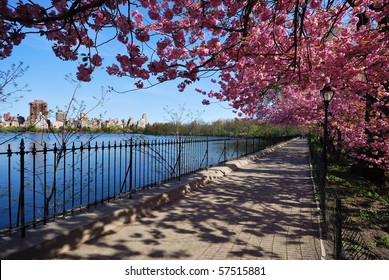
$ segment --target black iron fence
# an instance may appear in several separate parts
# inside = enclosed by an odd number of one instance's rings
[[[378,256],[371,252],[368,247],[361,234],[351,219],[347,209],[343,207],[342,202],[335,189],[328,185],[327,180],[327,176],[322,155],[310,140],[310,152],[313,176],[319,197],[319,202],[324,228],[325,238],[329,241],[332,246],[330,255],[335,259],[347,259],[351,260],[356,259],[360,260],[369,259],[378,259]]]
[[[220,164],[229,160],[257,152],[265,148],[290,139],[292,137],[266,137],[264,138],[209,138],[146,140],[133,140],[95,144],[89,143],[76,145],[56,144],[50,149],[45,143],[41,149],[34,144],[27,150],[22,139],[17,150],[13,149],[8,145],[7,152],[0,152],[0,201],[1,205],[0,218],[0,231],[5,235],[19,230],[24,238],[27,229],[41,223],[45,224],[50,221],[90,209],[122,197],[131,198],[132,194],[143,189],[154,188],[169,181],[176,180],[209,166]]]

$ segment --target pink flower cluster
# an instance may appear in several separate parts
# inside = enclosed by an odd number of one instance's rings
[[[98,51],[100,46],[115,41],[125,47],[123,52],[116,55],[117,63],[107,66],[107,74],[135,78],[136,88],[143,88],[143,80],[162,82],[179,78],[183,80],[177,85],[180,91],[202,77],[217,73],[213,89],[198,91],[208,97],[202,103],[209,104],[209,99],[228,101],[239,115],[253,116],[277,123],[291,123],[318,127],[322,122],[323,110],[318,91],[327,83],[337,92],[330,108],[330,125],[333,138],[337,145],[359,160],[363,160],[372,166],[389,167],[388,126],[389,82],[389,4],[387,0],[327,1],[318,0],[304,1],[285,0],[276,5],[273,1],[250,1],[218,0],[208,1],[184,0],[92,1],[88,0],[72,1],[59,0],[45,6],[29,1],[19,1],[12,7],[7,0],[0,0],[0,58],[6,58],[12,54],[13,47],[21,43],[27,34],[36,33],[53,42],[53,50],[59,58],[67,60],[80,60],[77,76],[81,81],[90,81],[95,68],[103,65],[103,60]],[[111,38],[106,39],[107,34],[112,34]],[[112,32],[101,32],[108,29]]]

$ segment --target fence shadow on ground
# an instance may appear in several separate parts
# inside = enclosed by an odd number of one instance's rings
[[[324,216],[324,225],[325,235],[328,242],[329,256],[334,259],[359,260],[370,260],[379,259],[379,257],[370,250],[354,221],[352,219],[352,213],[344,206],[335,189],[328,186],[325,171],[323,164],[322,155],[319,155],[315,147],[311,143],[310,148],[310,153],[314,180],[317,188],[317,192],[320,196],[320,204],[322,219]]]

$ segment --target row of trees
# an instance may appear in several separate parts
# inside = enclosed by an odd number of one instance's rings
[[[142,133],[154,135],[177,135],[177,131],[179,135],[194,136],[231,136],[235,137],[244,136],[284,136],[295,135],[301,132],[297,126],[274,126],[264,123],[260,123],[256,120],[247,120],[236,119],[232,120],[220,120],[209,123],[203,123],[195,121],[189,123],[181,124],[177,127],[177,124],[173,122],[158,123],[148,124]]]
[[[65,127],[58,129],[51,128],[49,129],[39,129],[33,126],[27,127],[0,127],[0,132],[7,132],[22,133],[26,132],[41,133],[71,134],[78,133],[141,133],[151,135],[200,136],[230,136],[234,137],[245,136],[285,136],[301,134],[301,130],[298,126],[284,125],[275,126],[265,123],[261,123],[256,120],[230,119],[232,120],[218,120],[210,123],[200,122],[196,120],[188,123],[168,122],[147,124],[145,128],[138,128],[135,126],[123,128],[119,127],[87,128],[78,129],[73,127]]]
[[[6,0],[0,0],[0,58],[11,57],[13,48],[22,43],[26,36],[35,33],[50,41],[55,54],[62,60],[78,60],[77,77],[80,81],[91,81],[94,70],[106,63],[98,51],[105,45],[115,42],[123,47],[116,57],[116,62],[106,66],[107,74],[130,78],[136,88],[146,88],[169,80],[180,79],[178,90],[184,90],[186,86],[203,78],[213,76],[214,88],[210,90],[197,89],[198,93],[205,94],[204,104],[208,104],[210,99],[228,101],[239,115],[246,115],[276,123],[318,126],[322,121],[322,104],[318,92],[327,84],[337,93],[330,107],[330,121],[332,137],[338,147],[369,168],[389,169],[389,106],[389,4],[387,0],[249,0],[245,1],[225,0],[130,0],[59,0],[43,5],[30,1],[19,1],[13,6]]]

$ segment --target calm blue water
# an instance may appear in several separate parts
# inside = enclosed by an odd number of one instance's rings
[[[80,145],[81,141],[83,143],[91,142],[93,144],[96,142],[100,144],[103,140],[107,145],[110,140],[113,144],[114,141],[124,141],[132,139],[136,140],[145,139],[171,139],[175,138],[170,136],[169,137],[153,136],[138,134],[87,134],[89,133],[81,134],[77,133],[73,134],[62,134],[40,133],[0,133],[0,152],[6,152],[8,148],[8,145],[10,145],[12,150],[19,149],[20,144],[20,140],[23,138],[25,142],[26,149],[32,149],[34,142],[37,148],[43,148],[43,144],[46,143],[48,148],[52,148],[55,142],[59,146],[62,142],[69,143],[70,146],[74,142],[76,146]]]
[[[26,223],[41,219],[46,208],[48,216],[59,215],[68,209],[99,203],[119,194],[145,186],[163,183],[168,178],[176,177],[217,163],[227,159],[234,158],[246,152],[250,144],[252,149],[256,143],[233,139],[227,142],[218,138],[214,138],[208,144],[204,142],[190,142],[184,145],[173,144],[174,137],[148,136],[136,134],[74,134],[70,135],[27,133],[21,135],[8,133],[0,135],[0,193],[0,230],[17,226],[20,214],[19,207],[21,184],[24,188]],[[14,154],[10,157],[6,154],[9,148],[14,152],[19,152],[21,138],[25,140],[25,164],[21,167],[20,154]],[[66,144],[66,153],[52,152],[56,144],[59,149],[64,140]],[[131,139],[135,140],[136,145],[130,147]],[[46,143],[47,155],[42,151]],[[205,136],[190,139],[203,140]],[[36,154],[31,152],[35,146]],[[74,142],[74,152],[71,150]]]

